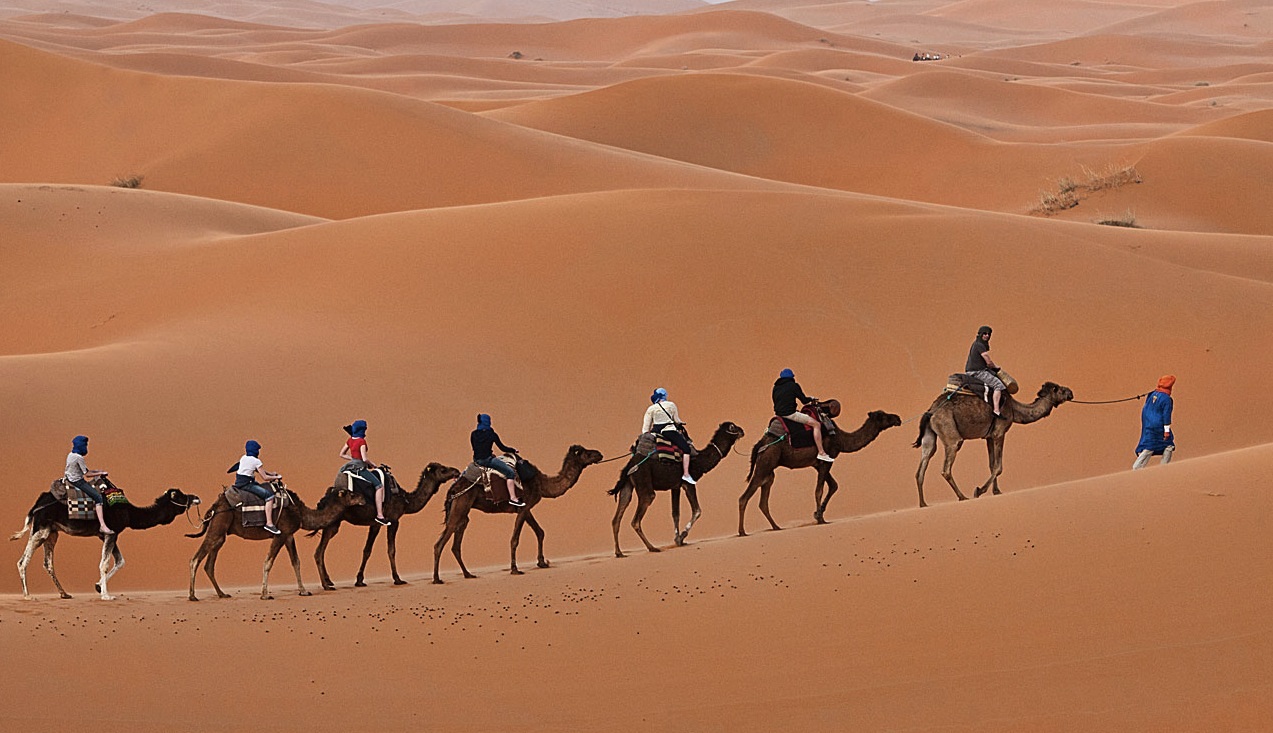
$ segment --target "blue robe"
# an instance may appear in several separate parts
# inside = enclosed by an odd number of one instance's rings
[[[1161,455],[1167,447],[1174,447],[1174,434],[1164,440],[1164,426],[1171,424],[1173,404],[1172,397],[1167,393],[1155,390],[1148,395],[1142,410],[1142,433],[1140,441],[1136,448],[1137,455],[1146,450],[1151,451],[1155,455]]]

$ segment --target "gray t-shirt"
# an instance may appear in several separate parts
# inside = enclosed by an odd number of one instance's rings
[[[70,452],[67,457],[66,463],[65,476],[69,481],[76,482],[84,479],[88,470],[84,461],[84,457],[74,452]]]
[[[990,346],[979,338],[971,345],[965,368],[965,372],[974,372],[988,369],[988,367],[983,355],[990,350]]]

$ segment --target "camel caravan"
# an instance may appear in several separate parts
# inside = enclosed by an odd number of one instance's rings
[[[354,586],[365,587],[365,572],[376,540],[383,527],[393,584],[405,585],[396,563],[396,540],[402,520],[423,511],[436,494],[443,493],[443,528],[433,547],[433,582],[441,584],[440,561],[448,543],[463,578],[473,578],[462,557],[463,538],[473,512],[514,515],[509,545],[511,574],[520,576],[517,555],[521,534],[528,525],[537,539],[536,567],[549,568],[544,547],[546,533],[533,511],[543,500],[561,498],[578,483],[585,469],[607,461],[601,452],[576,444],[569,447],[556,474],[547,475],[499,437],[488,414],[480,414],[470,437],[474,457],[464,471],[433,461],[422,470],[413,490],[405,490],[387,464],[371,462],[363,419],[344,427],[348,437],[338,454],[345,462],[313,508],[262,463],[260,442],[248,440],[242,457],[226,471],[235,479],[222,490],[187,537],[202,540],[189,563],[189,600],[196,601],[196,575],[201,565],[218,598],[230,597],[216,581],[216,561],[228,537],[269,542],[262,570],[261,599],[270,599],[269,574],[280,551],[286,549],[295,575],[298,595],[307,596],[294,536],[299,530],[319,539],[313,556],[323,591],[337,588],[326,568],[326,551],[344,524],[368,528]],[[98,537],[102,543],[97,590],[103,600],[112,600],[106,583],[125,565],[118,538],[125,529],[141,530],[170,523],[201,504],[199,497],[171,487],[147,506],[134,506],[105,473],[87,468],[88,437],[76,436],[64,475],[40,495],[13,539],[29,538],[18,564],[24,598],[30,598],[26,570],[35,551],[43,546],[44,566],[62,598],[70,598],[55,575],[54,550],[59,536]],[[951,375],[944,390],[919,418],[917,487],[920,507],[927,507],[923,491],[925,473],[940,441],[944,451],[942,475],[960,501],[967,499],[952,477],[953,464],[965,440],[987,441],[990,476],[972,495],[999,494],[1005,436],[1012,425],[1036,422],[1075,397],[1070,389],[1047,381],[1030,404],[1016,400],[1017,383],[993,362],[989,349],[991,328],[981,327],[962,371]],[[781,529],[768,508],[777,469],[814,469],[814,520],[825,525],[828,505],[840,486],[831,473],[838,458],[864,449],[886,431],[904,424],[897,414],[873,409],[855,431],[839,427],[840,402],[807,397],[791,369],[783,369],[773,385],[774,414],[750,450],[746,484],[738,500],[738,536],[746,536],[746,509],[758,492],[760,510],[773,530]],[[662,387],[652,393],[639,436],[628,452],[607,460],[626,459],[609,493],[617,503],[611,520],[615,557],[624,557],[619,535],[625,514],[636,497],[631,527],[649,552],[661,552],[643,532],[642,521],[660,491],[670,493],[675,546],[682,546],[701,514],[697,485],[734,452],[746,432],[736,422],[721,422],[703,448],[695,448],[676,405]],[[681,529],[680,493],[685,492],[692,514]],[[1169,406],[1165,434],[1170,441]]]

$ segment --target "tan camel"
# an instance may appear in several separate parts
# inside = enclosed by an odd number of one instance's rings
[[[172,522],[189,508],[200,503],[200,498],[170,487],[149,506],[135,506],[129,503],[109,504],[103,507],[104,520],[115,534],[101,535],[98,520],[70,520],[66,502],[55,499],[49,491],[41,493],[26,517],[23,528],[11,536],[10,540],[17,540],[30,531],[27,547],[18,563],[24,598],[30,599],[25,571],[36,548],[44,547],[44,565],[62,599],[72,598],[61,586],[54,569],[54,551],[60,534],[78,537],[101,537],[103,542],[98,581],[95,587],[103,600],[114,600],[107,590],[108,580],[126,564],[118,543],[119,536],[126,529],[142,530]],[[97,480],[99,488],[117,488],[104,476]]]
[[[739,517],[738,536],[745,536],[744,519],[747,506],[751,497],[760,489],[760,509],[774,530],[781,529],[770,514],[768,503],[770,491],[775,478],[775,472],[778,467],[793,469],[816,467],[819,476],[815,490],[815,521],[820,524],[826,523],[824,517],[830,499],[838,490],[838,483],[830,473],[832,464],[817,460],[816,447],[792,448],[789,440],[776,440],[772,434],[765,433],[753,447],[747,487],[739,499]],[[901,419],[897,415],[878,410],[870,412],[862,426],[857,431],[847,432],[837,429],[835,435],[824,437],[825,448],[831,456],[859,451],[874,440],[884,430],[901,425]],[[829,487],[824,498],[823,493],[824,482]]]
[[[965,394],[951,393],[939,396],[919,422],[919,435],[913,446],[921,449],[921,458],[916,476],[920,507],[926,507],[923,491],[924,476],[939,439],[944,449],[943,476],[961,501],[967,498],[956,485],[952,471],[956,456],[964,441],[970,439],[984,439],[987,443],[991,476],[974,492],[974,499],[990,489],[999,495],[998,478],[1003,468],[1002,458],[1005,435],[1013,424],[1028,424],[1047,417],[1057,405],[1073,399],[1073,392],[1069,388],[1045,381],[1032,404],[1023,404],[1005,393],[1001,407],[1002,417],[995,418],[991,407],[982,398]]]
[[[650,552],[660,552],[659,548],[652,545],[643,533],[641,521],[659,491],[671,491],[676,545],[682,546],[693,525],[701,515],[696,486],[682,484],[682,467],[679,460],[674,463],[651,456],[647,458],[633,456],[620,472],[616,485],[608,493],[617,497],[617,507],[612,523],[616,557],[625,557],[620,548],[618,536],[623,516],[635,492],[638,502],[631,525]],[[731,450],[735,443],[744,436],[743,428],[727,421],[720,424],[708,445],[690,460],[690,474],[696,481],[717,466]],[[683,532],[680,528],[680,493],[683,487],[692,510],[692,515]]]
[[[291,490],[286,490],[291,500],[285,506],[275,507],[275,525],[281,532],[275,536],[261,527],[242,527],[242,510],[231,506],[222,493],[211,508],[205,513],[201,530],[186,537],[205,538],[190,562],[189,601],[199,601],[195,593],[195,578],[199,564],[206,558],[205,570],[219,598],[230,597],[220,587],[215,577],[215,563],[220,550],[229,535],[236,535],[248,540],[270,540],[271,544],[263,567],[262,600],[273,600],[268,591],[268,576],[279,550],[286,546],[296,575],[299,596],[311,596],[303,585],[294,534],[301,529],[320,530],[338,519],[347,508],[366,504],[365,498],[355,492],[345,490],[338,493],[335,500],[323,509],[309,509]],[[280,480],[265,485],[271,489],[276,485],[285,489]]]
[[[584,468],[603,461],[602,453],[576,444],[569,448],[560,471],[556,476],[547,476],[527,461],[519,458],[517,468],[523,487],[519,495],[525,506],[518,508],[504,502],[496,503],[487,497],[481,484],[473,485],[461,477],[449,488],[445,508],[445,527],[434,548],[434,584],[442,584],[439,574],[440,557],[448,539],[454,536],[452,551],[465,578],[474,578],[463,563],[461,549],[464,532],[468,524],[470,511],[476,509],[484,513],[516,513],[516,518],[510,543],[512,575],[522,574],[517,565],[516,558],[520,535],[524,525],[528,524],[537,536],[538,544],[537,567],[546,569],[549,565],[544,556],[544,531],[530,512],[541,500],[559,498],[577,483]]]
[[[421,473],[415,490],[409,493],[399,491],[396,479],[388,466],[380,466],[384,473],[387,492],[383,505],[384,517],[392,523],[386,530],[388,555],[394,584],[402,585],[407,582],[401,579],[396,567],[396,536],[401,518],[422,511],[441,485],[460,476],[460,470],[434,462],[429,464]],[[328,544],[338,532],[342,521],[357,526],[367,526],[368,530],[361,563],[356,578],[355,587],[365,587],[364,574],[380,525],[375,522],[374,504],[370,501],[363,505],[350,507],[332,523],[319,530],[310,531],[309,536],[322,532],[314,556],[324,591],[335,589],[325,566],[325,552]],[[332,486],[316,507],[321,510],[337,498],[340,489]]]

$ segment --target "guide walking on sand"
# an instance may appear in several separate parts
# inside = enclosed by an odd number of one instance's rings
[[[1174,404],[1171,392],[1176,380],[1174,375],[1165,375],[1158,380],[1157,388],[1147,396],[1141,413],[1142,431],[1140,441],[1136,448],[1137,457],[1131,470],[1137,470],[1145,467],[1153,455],[1162,455],[1161,466],[1170,463],[1175,447],[1171,424]]]

